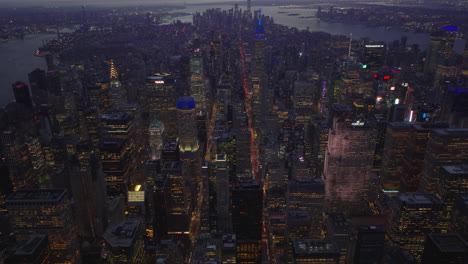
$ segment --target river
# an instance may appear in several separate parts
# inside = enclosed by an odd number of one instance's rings
[[[315,16],[316,9],[281,9],[277,6],[261,6],[264,15],[273,17],[276,23],[300,29],[305,29],[309,28],[310,31],[321,31],[333,34],[348,35],[352,33],[353,39],[358,39],[363,37],[367,37],[376,41],[381,41],[390,42],[401,39],[402,36],[408,36],[407,44],[418,44],[423,49],[427,48],[429,38],[429,34],[405,32],[397,30],[391,30],[380,28],[371,28],[359,25],[336,23],[317,22],[314,18],[299,18],[306,17]],[[37,57],[33,55],[35,50],[42,45],[43,40],[47,40],[52,38],[56,35],[42,34],[26,35],[22,40],[12,40],[0,43],[0,85],[0,106],[4,106],[14,98],[11,85],[18,80],[28,83],[28,73],[37,68],[45,69],[46,65],[45,58],[41,57]],[[202,12],[209,8],[218,7],[222,9],[229,9],[234,7],[230,4],[218,4],[215,6],[207,4],[201,4],[199,5],[187,5],[185,9],[179,9],[171,12],[182,12],[189,13]],[[177,17],[176,19],[186,22],[192,22],[192,15]],[[288,14],[299,14],[296,16],[288,16]],[[240,8],[245,8],[245,6],[240,6]],[[254,6],[255,9],[260,8]]]
[[[56,36],[52,34],[31,34],[25,36],[24,39],[17,39],[0,43],[0,69],[0,106],[4,106],[14,99],[12,84],[17,81],[22,81],[28,84],[28,73],[39,67],[39,68],[44,69],[46,68],[46,62],[44,57],[37,57],[33,55],[36,49],[42,46],[42,40],[48,40]]]

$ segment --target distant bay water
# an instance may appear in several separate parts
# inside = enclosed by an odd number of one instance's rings
[[[425,33],[419,33],[407,32],[395,29],[390,29],[374,27],[367,27],[362,25],[338,23],[334,23],[318,22],[315,17],[317,9],[313,8],[283,8],[277,5],[274,6],[271,5],[267,6],[253,6],[252,9],[261,9],[264,15],[272,17],[277,24],[281,24],[303,30],[309,29],[309,31],[320,31],[329,33],[333,35],[344,35],[348,36],[352,34],[353,39],[368,38],[375,41],[393,42],[395,40],[400,40],[402,36],[407,36],[407,45],[418,44],[421,50],[427,49],[429,38],[429,34]],[[184,9],[179,9],[171,12],[183,12],[193,14],[197,12],[202,12],[210,8],[220,8],[226,10],[233,8],[234,4],[219,4],[215,5],[203,4],[197,4],[195,5],[186,5]],[[192,22],[192,14],[186,16],[176,17],[175,20],[180,20],[184,22]],[[239,7],[245,10],[245,6],[239,5]]]
[[[276,23],[304,30],[308,28],[311,31],[321,31],[336,35],[349,35],[352,33],[353,39],[357,39],[365,37],[377,41],[392,42],[395,40],[400,40],[402,36],[407,36],[407,42],[409,45],[418,44],[421,49],[427,49],[430,34],[406,32],[392,29],[366,27],[361,25],[357,25],[338,23],[330,23],[322,22],[318,23],[316,19],[312,17],[316,14],[316,9],[283,9],[278,6],[254,6],[255,9],[261,8],[263,14],[272,17]],[[42,46],[43,41],[48,40],[56,36],[52,34],[32,34],[24,36],[24,39],[17,39],[0,43],[0,85],[0,106],[4,106],[14,99],[11,84],[17,81],[22,81],[28,83],[28,73],[37,68],[45,69],[46,65],[45,58],[34,56],[34,51],[38,48]],[[233,4],[199,4],[197,5],[186,5],[184,9],[178,9],[170,12],[180,12],[189,13],[190,15],[173,18],[176,20],[180,20],[184,22],[192,22],[192,14],[196,12],[202,12],[210,8],[220,8],[224,10],[233,8]],[[245,9],[245,6],[238,7]],[[291,16],[288,14],[298,14]]]
[[[51,39],[57,35],[51,34],[31,34],[29,35],[25,35],[23,39],[15,39],[4,42],[0,42],[0,104],[3,107],[14,99],[12,88],[12,84],[17,81],[23,81],[29,85],[28,78],[28,73],[37,68],[46,69],[46,62],[44,57],[33,56],[37,48],[42,47],[43,41]]]

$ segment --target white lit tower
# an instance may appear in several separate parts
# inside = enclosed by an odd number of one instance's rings
[[[185,96],[179,98],[177,104],[177,118],[179,133],[179,149],[181,153],[192,152],[196,152],[199,148],[197,128],[196,119],[196,115],[195,102],[193,97]]]
[[[122,87],[121,83],[118,78],[118,73],[113,60],[111,60],[109,64],[110,64],[110,71],[109,92],[109,96],[111,103],[112,104],[114,108],[119,108],[118,107],[127,103],[127,95],[125,87]]]
[[[163,139],[164,125],[161,121],[157,120],[155,120],[150,124],[149,129],[149,136],[151,155],[151,159],[154,160],[160,160],[161,158],[161,152],[163,145]]]

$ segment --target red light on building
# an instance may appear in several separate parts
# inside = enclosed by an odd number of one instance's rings
[[[384,75],[383,78],[383,80],[390,80],[391,78],[391,76],[389,75]]]
[[[379,75],[375,73],[374,75],[373,73],[373,78],[376,79],[378,79]]]

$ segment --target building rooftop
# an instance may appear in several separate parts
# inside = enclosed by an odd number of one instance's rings
[[[235,248],[236,246],[236,240],[237,242],[236,234],[223,234],[222,236],[222,240],[223,248]]]
[[[160,121],[155,119],[155,120],[152,121],[150,125],[150,128],[159,127],[163,127],[163,125],[164,127],[163,122]]]
[[[389,124],[388,122],[388,127],[392,128],[394,130],[409,130],[413,124],[412,123],[404,122],[390,122]]]
[[[467,216],[468,216],[468,194],[464,194],[460,195],[457,195],[455,199],[455,207],[462,215]]]
[[[116,225],[108,227],[104,235],[103,236],[110,246],[116,248],[130,248],[137,237],[138,230],[140,223],[140,219],[127,219]]]
[[[257,182],[239,182],[235,184],[234,184],[232,188],[232,190],[240,191],[243,190],[260,190],[260,184]]]
[[[367,226],[361,226],[359,227],[359,231],[368,233],[369,232],[385,232],[385,230],[384,226],[378,225],[380,226],[370,225],[372,226],[365,225]]]
[[[335,234],[348,234],[350,231],[350,223],[348,219],[342,214],[330,214],[328,218],[328,226],[332,229]]]
[[[424,193],[401,193],[396,196],[401,202],[404,202],[408,204],[443,204],[443,201],[434,194]]]
[[[18,242],[13,255],[15,256],[34,255],[38,253],[37,251],[42,249],[43,246],[48,243],[48,239],[46,234],[33,234],[25,238]]]
[[[463,164],[461,165],[450,165],[442,166],[442,170],[450,174],[459,174],[461,175],[468,174],[468,164]]]
[[[120,121],[120,122],[124,121],[128,121],[134,118],[133,117],[131,114],[125,112],[117,111],[111,111],[113,112],[108,112],[104,114],[101,118],[103,120],[107,122]]]
[[[432,129],[441,128],[447,128],[449,127],[448,123],[425,123],[421,124],[413,124],[412,126],[414,129],[419,131],[422,132],[428,131]]]
[[[466,251],[468,246],[466,242],[461,238],[459,234],[455,233],[433,233],[428,235],[428,240],[429,238],[436,247],[437,247],[440,252],[447,252],[445,253],[453,252],[457,252],[462,253]]]
[[[195,101],[193,97],[187,96],[182,96],[184,97],[180,97],[177,102],[177,109],[182,110],[188,110],[195,109]]]
[[[293,250],[295,254],[303,254],[307,255],[322,254],[326,253],[331,254],[339,254],[339,250],[334,240],[330,239],[293,239]]]
[[[18,190],[9,196],[6,200],[7,204],[22,203],[28,202],[29,203],[58,202],[59,202],[66,197],[68,197],[68,193],[66,189],[27,189],[23,190]]]
[[[174,77],[171,74],[167,73],[155,73],[155,74],[146,78],[147,82],[151,83],[152,82],[156,83],[157,84],[173,83],[176,81]]]
[[[121,151],[123,149],[124,145],[124,141],[116,139],[111,139],[113,140],[109,140],[103,141],[100,145],[100,149],[103,151],[112,152],[116,153]]]
[[[164,144],[163,149],[164,150],[175,150],[173,151],[177,150],[178,143],[177,140],[169,140]]]
[[[334,111],[345,112],[351,112],[352,110],[348,105],[344,104],[334,104],[332,107]]]
[[[468,138],[468,129],[464,128],[445,128],[441,129],[433,129],[432,132],[437,135],[442,136],[461,136],[465,138]]]
[[[289,211],[288,214],[288,220],[291,221],[303,221],[307,220],[310,221],[310,216],[309,212],[305,211]]]

